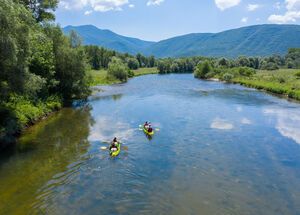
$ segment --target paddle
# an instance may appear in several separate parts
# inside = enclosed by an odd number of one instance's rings
[[[143,131],[142,130],[144,129],[140,127],[143,127],[143,125],[139,125],[139,130]],[[155,131],[160,131],[160,129],[159,128],[155,128]]]
[[[122,146],[126,144],[125,143],[121,143],[120,141],[121,146],[123,150],[128,151],[128,147],[126,146]],[[104,146],[99,148],[102,150],[109,150],[109,147]],[[103,143],[110,144],[109,142],[101,142]]]

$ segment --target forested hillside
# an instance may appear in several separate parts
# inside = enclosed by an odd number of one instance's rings
[[[171,57],[185,57],[196,56],[219,57],[235,58],[239,56],[269,56],[274,54],[285,55],[290,47],[300,47],[300,25],[264,25],[250,26],[226,31],[218,33],[197,33],[185,35],[168,39],[154,43],[140,40],[133,38],[124,37],[116,34],[108,30],[101,30],[91,25],[87,26],[69,26],[63,29],[67,34],[71,29],[76,31],[82,38],[84,44],[94,45],[98,45],[124,53],[127,52],[133,54],[141,53],[148,56],[153,55],[158,58]]]

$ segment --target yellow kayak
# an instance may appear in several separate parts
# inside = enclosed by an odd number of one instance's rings
[[[111,151],[110,149],[110,156],[115,157],[119,155],[121,149],[121,145],[119,142],[117,145],[117,150],[115,151]]]
[[[154,134],[154,130],[153,128],[152,132],[148,132],[148,130],[144,127],[143,129],[146,134],[150,136],[153,136]]]

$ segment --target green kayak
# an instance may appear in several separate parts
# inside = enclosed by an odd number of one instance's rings
[[[117,150],[115,151],[110,150],[110,156],[114,157],[118,156],[121,150],[121,145],[119,142],[117,145]]]

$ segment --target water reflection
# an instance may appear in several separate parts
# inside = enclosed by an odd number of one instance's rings
[[[126,141],[132,137],[134,132],[136,129],[131,128],[129,124],[125,122],[119,121],[116,118],[112,117],[104,116],[100,116],[95,119],[95,123],[91,129],[89,137],[90,142],[91,141],[95,141],[110,142],[114,137],[118,137],[121,140]]]
[[[259,92],[238,86],[214,82],[205,82],[194,79],[192,75],[174,75],[158,76],[154,75],[131,79],[127,84],[103,87],[104,91],[90,97],[89,103],[92,110],[65,110],[40,124],[22,138],[12,157],[0,158],[0,214],[172,214],[230,214],[299,215],[300,189],[300,146],[294,142],[299,142],[299,105],[286,102]],[[100,141],[109,141],[115,136],[125,141],[129,151],[122,150],[117,158],[111,159],[107,151],[98,149],[105,144]],[[152,121],[153,126],[160,128],[150,142],[138,128],[145,120]]]
[[[241,123],[244,124],[248,125],[252,124],[251,120],[245,117],[241,119]]]
[[[212,122],[211,124],[211,128],[215,129],[226,130],[230,130],[234,128],[234,125],[228,121],[224,119],[219,118],[215,118]]]
[[[94,95],[89,98],[89,102],[91,102],[99,100],[109,100],[111,99],[115,101],[120,100],[122,98],[123,94],[119,94],[107,95],[103,95],[103,93],[99,92],[101,93],[98,93]]]
[[[292,108],[286,109],[288,108],[283,109],[277,108],[268,108],[264,110],[264,114],[269,115],[275,117],[276,121],[276,129],[284,136],[292,139],[299,144],[300,144],[300,126],[299,128],[300,122],[300,112],[299,108]]]
[[[24,214],[24,211],[35,213],[33,208],[43,209],[41,205],[56,194],[46,188],[66,183],[72,179],[72,175],[76,174],[79,168],[87,158],[85,155],[89,146],[88,138],[91,121],[89,110],[81,109],[64,109],[58,113],[30,128],[21,139],[15,150],[13,157],[8,157],[4,160],[1,160],[0,179],[1,179],[0,188],[0,214]],[[62,172],[62,175],[56,175]],[[43,211],[38,212],[43,214]]]

